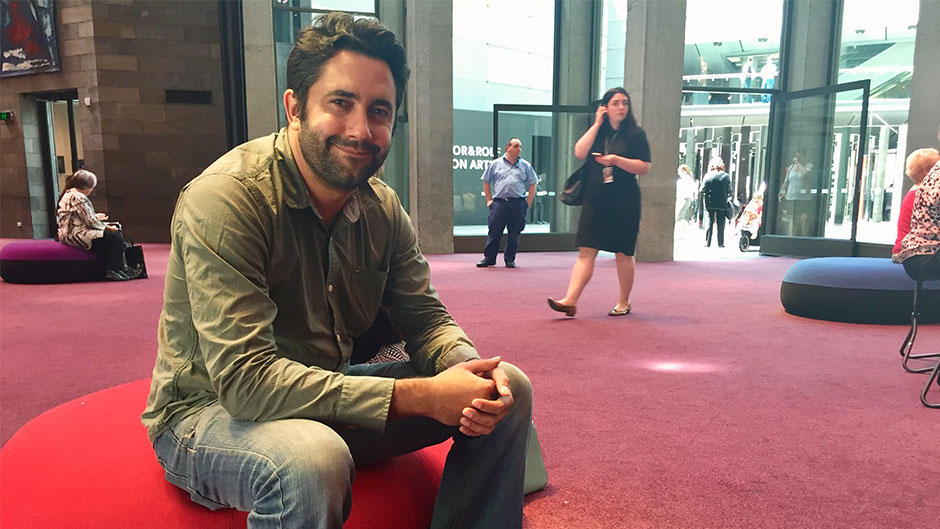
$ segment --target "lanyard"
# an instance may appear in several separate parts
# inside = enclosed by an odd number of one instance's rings
[[[612,142],[616,139],[620,132],[620,129],[617,129],[612,136],[608,137],[605,141],[604,155],[608,155],[609,153],[609,148]]]

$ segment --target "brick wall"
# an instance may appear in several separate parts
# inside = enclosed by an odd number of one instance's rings
[[[167,241],[169,222],[179,189],[226,150],[217,6],[216,1],[142,0],[56,0],[62,72],[26,76],[3,81],[2,108],[17,108],[23,99],[19,94],[55,90],[78,89],[79,103],[76,114],[83,139],[85,166],[99,176],[99,187],[91,197],[97,209],[122,222],[127,232],[139,241]],[[33,231],[16,228],[17,218],[28,225],[30,216],[29,193],[22,123],[2,130],[3,170],[0,176],[3,192],[0,237],[29,237]],[[211,92],[211,104],[167,104],[165,94],[166,89]]]
[[[88,88],[94,84],[94,72],[93,41],[91,37],[92,13],[90,0],[56,0],[56,29],[59,45],[61,71],[0,79],[0,109],[14,111],[16,121],[0,124],[0,237],[29,238],[33,236],[33,217],[40,221],[43,216],[40,210],[46,196],[31,196],[31,192],[43,189],[42,159],[39,153],[39,127],[34,100],[22,96],[22,94],[78,89],[79,96],[87,95]],[[39,236],[49,226],[36,225]],[[84,119],[80,125],[85,129]]]

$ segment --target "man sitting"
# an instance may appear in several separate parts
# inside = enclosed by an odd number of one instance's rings
[[[189,492],[193,501],[214,509],[228,507],[249,511],[248,528],[340,528],[349,513],[355,465],[385,459],[453,438],[434,508],[432,527],[521,528],[526,445],[531,411],[531,387],[524,373],[498,358],[480,359],[470,340],[443,307],[429,280],[429,268],[419,249],[416,232],[393,190],[373,176],[384,162],[408,75],[404,50],[391,32],[372,20],[334,13],[319,18],[313,27],[301,31],[287,62],[287,89],[283,97],[288,125],[276,134],[243,144],[220,158],[182,190],[172,221],[172,240],[151,392],[143,419],[168,480]],[[354,338],[368,329],[382,305],[406,342],[410,361],[350,366]]]

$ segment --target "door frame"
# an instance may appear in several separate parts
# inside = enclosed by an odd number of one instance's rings
[[[858,217],[860,204],[863,161],[868,149],[867,134],[869,115],[870,79],[852,82],[778,94],[771,99],[769,122],[770,140],[768,144],[765,162],[768,176],[763,213],[760,251],[761,255],[781,255],[801,257],[872,255],[871,245],[860,245],[857,241]],[[829,95],[862,89],[861,119],[859,125],[860,145],[855,162],[851,230],[849,239],[768,234],[771,230],[775,231],[780,203],[776,192],[781,186],[782,176],[776,169],[784,166],[785,157],[788,153],[783,152],[783,144],[786,138],[787,117],[783,105],[794,100]],[[831,124],[834,119],[836,106],[833,102],[830,113],[826,118]],[[830,167],[823,167],[819,169],[828,171]]]

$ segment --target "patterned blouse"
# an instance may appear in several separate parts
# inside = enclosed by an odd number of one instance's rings
[[[58,222],[58,240],[65,244],[90,250],[93,239],[104,237],[105,224],[97,218],[92,203],[88,197],[73,187],[65,192],[58,204],[57,214]]]
[[[901,242],[901,250],[898,256],[899,260],[903,261],[910,257],[918,255],[932,255],[940,251],[940,162],[937,162],[926,176],[916,194],[911,221],[910,231]]]

